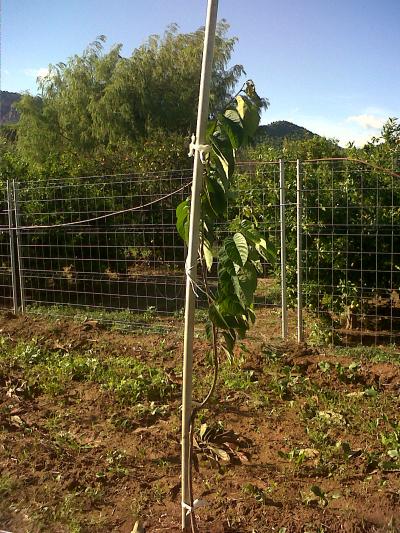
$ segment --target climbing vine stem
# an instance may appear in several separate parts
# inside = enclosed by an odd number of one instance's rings
[[[250,208],[244,209],[242,213],[229,221],[228,205],[235,197],[234,176],[237,150],[247,144],[254,135],[258,127],[262,108],[267,106],[267,101],[258,96],[253,82],[249,79],[223,112],[210,120],[207,131],[207,150],[204,155],[203,189],[201,196],[201,213],[199,259],[202,272],[203,287],[197,286],[200,292],[207,294],[209,324],[208,328],[212,343],[214,374],[212,383],[205,399],[193,408],[190,420],[190,454],[189,454],[191,525],[193,533],[197,530],[196,519],[193,511],[192,466],[194,424],[196,415],[208,403],[214,392],[217,384],[219,360],[218,355],[219,347],[232,359],[236,340],[243,337],[255,320],[253,301],[256,288],[258,275],[263,273],[262,261],[274,259],[275,254],[265,235],[259,231],[258,223]],[[178,231],[183,240],[188,243],[189,235],[190,197],[179,204],[176,210]],[[207,280],[207,275],[213,268],[217,269],[217,289],[211,294]],[[221,239],[221,226],[230,231],[227,237]]]

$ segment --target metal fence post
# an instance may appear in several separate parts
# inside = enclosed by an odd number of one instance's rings
[[[11,269],[12,287],[13,309],[14,313],[18,313],[18,298],[17,275],[17,269],[15,253],[15,234],[13,204],[13,197],[12,193],[11,184],[9,180],[7,180],[7,201],[8,217],[9,235],[10,257]]]
[[[297,241],[297,339],[300,344],[304,339],[303,324],[303,309],[302,286],[302,185],[301,164],[298,158],[296,163],[297,185],[297,206],[296,219]]]
[[[285,174],[284,161],[279,158],[279,168],[280,190],[280,220],[281,242],[281,299],[282,321],[282,338],[286,339],[288,335],[288,323],[287,304],[286,291],[287,293],[286,284],[286,236],[285,213]]]
[[[16,246],[16,250],[18,266],[19,283],[20,295],[20,309],[23,314],[25,311],[25,288],[24,284],[23,263],[22,257],[21,234],[19,229],[20,225],[19,196],[19,187],[17,181],[13,179],[12,185],[13,189],[15,221]]]

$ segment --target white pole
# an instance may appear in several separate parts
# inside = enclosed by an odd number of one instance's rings
[[[285,215],[285,182],[284,161],[280,158],[279,163],[280,191],[280,218],[281,240],[281,299],[282,321],[282,338],[286,340],[288,333],[287,305],[286,290],[286,238]]]
[[[189,495],[190,448],[189,437],[190,420],[192,409],[192,381],[193,347],[195,303],[195,296],[192,282],[196,282],[199,241],[200,199],[203,177],[203,169],[197,149],[194,155],[193,179],[191,199],[190,224],[188,250],[186,268],[186,289],[184,339],[183,374],[182,407],[181,477],[182,489],[182,531],[189,531],[190,523],[190,517],[185,506],[190,506]],[[196,135],[196,144],[205,144],[208,119],[209,98],[218,7],[218,0],[208,0],[200,85]]]
[[[18,267],[20,295],[21,300],[20,305],[21,313],[25,313],[25,297],[24,280],[22,259],[22,255],[21,236],[19,228],[20,223],[19,200],[19,186],[16,180],[13,180],[12,184],[13,188],[14,202],[15,226],[16,238],[16,244]]]
[[[9,234],[10,257],[11,267],[12,287],[13,303],[13,308],[15,315],[18,311],[18,302],[17,279],[17,269],[15,251],[15,231],[13,219],[13,199],[11,187],[11,181],[7,179],[7,198],[8,212]]]
[[[300,160],[298,158],[296,167],[297,173],[297,219],[296,223],[297,229],[297,337],[298,343],[303,342],[303,319],[302,312],[303,308],[302,289],[302,181]]]

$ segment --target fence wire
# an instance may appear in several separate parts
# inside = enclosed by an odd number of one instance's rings
[[[190,193],[192,170],[134,175],[96,176],[81,178],[43,179],[33,182],[10,182],[0,190],[0,303],[3,308],[17,307],[31,312],[73,315],[81,309],[89,317],[101,315],[102,319],[144,327],[148,324],[176,325],[183,314],[185,292],[185,247],[176,230],[175,209]],[[234,192],[227,206],[227,222],[219,225],[216,232],[220,243],[231,229],[231,222],[244,215],[257,223],[260,231],[276,250],[276,264],[265,264],[255,297],[255,309],[273,309],[274,313],[282,307],[281,278],[285,276],[286,297],[289,307],[296,308],[299,295],[303,298],[304,337],[306,341],[323,344],[378,344],[400,342],[400,175],[353,160],[328,160],[285,162],[285,204],[283,208],[286,230],[285,246],[287,261],[282,273],[279,259],[281,245],[280,162],[248,162],[237,165]],[[208,276],[208,288],[216,291],[218,265],[214,264]],[[199,318],[206,303],[205,295],[200,292],[197,303]],[[300,202],[302,206],[300,226],[297,217]],[[295,334],[292,318],[289,334]],[[202,275],[199,267],[198,278],[201,285]],[[302,246],[297,256],[298,243]]]
[[[325,160],[304,162],[302,166],[303,190],[303,218],[302,222],[303,242],[303,261],[305,306],[309,312],[307,328],[308,338],[313,338],[323,343],[346,344],[382,344],[398,342],[400,334],[400,178],[394,173],[370,166],[358,161]]]
[[[149,174],[145,176],[127,175],[43,180],[21,184],[13,183],[13,229],[10,235],[17,241],[20,285],[17,289],[20,307],[31,312],[42,313],[51,308],[51,314],[74,314],[77,309],[85,310],[88,317],[100,313],[109,320],[143,325],[148,322],[172,325],[168,318],[183,316],[185,282],[184,275],[185,247],[176,229],[175,211],[178,204],[190,194],[191,170]],[[245,166],[239,169],[238,189],[249,192],[233,198],[228,207],[229,217],[239,216],[243,209],[251,209],[260,220],[262,231],[275,232],[278,223],[275,211],[280,207],[275,194],[271,208],[275,214],[267,225],[261,218],[267,199],[264,180],[267,174],[271,183],[270,189],[279,191],[276,184],[277,175],[273,165],[269,173],[258,174]],[[262,284],[256,296],[256,305],[261,306],[269,303]],[[209,275],[210,290],[216,290],[217,264]],[[216,232],[221,239],[229,229],[222,223]],[[11,277],[4,280],[12,302]],[[198,302],[198,309],[204,307],[206,297],[202,296]],[[4,252],[9,254],[9,240],[7,231]],[[10,261],[7,262],[7,274],[11,270]]]

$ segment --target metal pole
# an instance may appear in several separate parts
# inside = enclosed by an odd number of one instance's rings
[[[299,159],[297,159],[296,172],[297,170],[297,218],[296,222],[297,236],[297,337],[298,343],[302,343],[304,338],[303,333],[303,315],[302,313],[303,309],[302,286],[302,187],[301,164]]]
[[[20,309],[23,314],[25,311],[25,292],[24,281],[23,266],[22,257],[21,236],[19,228],[20,224],[19,200],[19,196],[18,183],[14,179],[12,183],[13,188],[14,204],[15,222],[16,244],[16,249],[18,265],[19,282],[20,296]]]
[[[280,218],[281,240],[281,299],[282,321],[282,338],[286,340],[288,333],[287,301],[286,296],[286,238],[285,215],[285,179],[284,160],[279,159],[280,194]]]
[[[203,170],[198,151],[196,150],[194,156],[193,179],[191,201],[190,224],[187,260],[184,343],[183,371],[182,410],[181,476],[182,492],[182,531],[189,531],[190,525],[190,517],[185,506],[190,506],[189,496],[190,470],[190,453],[189,432],[192,407],[192,379],[195,296],[192,283],[196,281],[199,242],[200,198],[202,187]],[[218,0],[208,0],[200,85],[196,137],[196,144],[205,144],[208,117],[209,97],[218,6]]]
[[[18,312],[18,301],[17,278],[16,266],[15,253],[15,242],[13,218],[13,199],[10,180],[7,180],[7,200],[8,212],[9,234],[10,255],[11,269],[12,284],[13,306],[13,310],[15,314]]]

